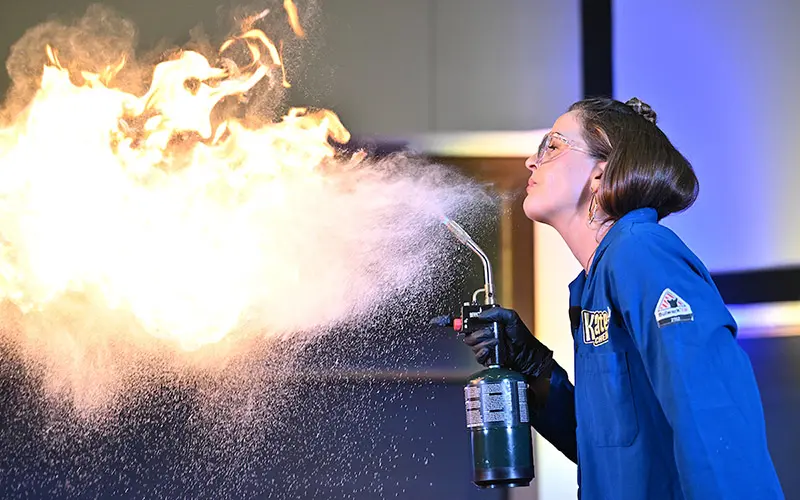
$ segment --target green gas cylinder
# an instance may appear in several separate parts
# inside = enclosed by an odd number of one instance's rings
[[[527,409],[527,385],[523,377],[515,372],[498,367],[490,367],[474,375],[464,388],[467,418],[467,425],[469,432],[473,466],[473,481],[477,486],[487,488],[528,486],[534,476],[531,433]]]
[[[534,476],[532,445],[527,396],[527,382],[521,374],[501,367],[497,361],[501,358],[502,341],[491,355],[489,367],[473,375],[464,388],[466,419],[471,449],[473,470],[473,483],[482,488],[516,487],[529,485]],[[464,304],[464,312],[481,309],[486,306]],[[497,338],[502,334],[502,327],[495,322],[492,326]]]

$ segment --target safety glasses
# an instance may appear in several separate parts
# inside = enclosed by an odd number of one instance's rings
[[[559,133],[551,131],[545,135],[540,145],[536,156],[535,165],[539,166],[547,162],[554,160],[570,150],[581,152],[585,154],[591,155],[591,152],[576,145],[575,142]]]

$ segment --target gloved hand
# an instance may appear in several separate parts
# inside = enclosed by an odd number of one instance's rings
[[[500,323],[504,327],[505,357],[501,365],[518,372],[536,378],[543,375],[549,377],[554,363],[552,351],[534,337],[514,310],[497,307],[493,307],[483,311],[478,318],[484,321]],[[498,341],[493,337],[491,326],[487,327],[465,336],[464,342],[471,347],[477,361],[486,366],[492,349]]]

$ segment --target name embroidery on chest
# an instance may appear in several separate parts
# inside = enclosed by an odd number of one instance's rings
[[[602,345],[608,341],[609,337],[610,309],[599,311],[592,311],[582,310],[582,315],[583,335],[584,343],[596,346]]]

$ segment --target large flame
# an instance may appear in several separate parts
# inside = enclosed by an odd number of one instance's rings
[[[69,294],[82,294],[105,308],[129,312],[142,329],[190,351],[220,340],[240,323],[245,313],[262,301],[279,298],[280,293],[261,278],[272,275],[281,284],[296,278],[303,271],[278,262],[266,262],[261,254],[276,243],[265,237],[265,214],[280,212],[286,201],[286,179],[295,179],[310,187],[324,182],[319,169],[335,152],[329,141],[348,142],[349,134],[332,111],[293,108],[279,121],[253,129],[234,117],[215,117],[214,110],[223,99],[246,98],[246,92],[280,74],[273,85],[288,86],[279,49],[262,30],[251,28],[221,45],[219,65],[214,66],[199,52],[185,51],[153,68],[151,85],[145,95],[134,95],[113,87],[114,79],[127,63],[124,59],[100,72],[72,74],[59,62],[58,47],[48,47],[48,63],[43,70],[41,86],[23,116],[0,132],[0,296],[14,303],[24,314],[36,314]],[[293,3],[287,0],[284,5],[295,33],[303,35]],[[240,65],[227,53],[236,49],[247,54],[249,60]]]

